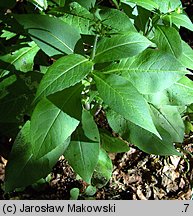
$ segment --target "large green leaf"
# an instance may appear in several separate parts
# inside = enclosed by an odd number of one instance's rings
[[[105,186],[109,181],[112,175],[112,173],[113,167],[112,162],[108,155],[104,149],[100,149],[98,161],[97,166],[95,168],[94,172],[92,176],[92,185],[97,186],[95,187],[101,188]]]
[[[107,116],[108,122],[109,123],[111,127],[114,131],[122,136],[127,140],[131,142],[143,151],[149,154],[164,155],[180,155],[180,154],[174,147],[173,142],[170,135],[167,131],[160,127],[159,130],[160,135],[161,133],[162,139],[162,140],[153,134],[142,128],[123,118],[122,116],[115,112],[111,110],[110,110],[106,112]]]
[[[154,3],[156,2],[152,0],[144,0],[146,1],[142,0],[121,0],[121,2],[126,4],[133,3],[137,4],[137,5],[142,7],[146,9],[151,11],[155,9],[158,9],[159,5],[158,7],[158,4]]]
[[[82,96],[81,94],[83,89],[83,85],[79,83],[74,86],[68,88],[61,91],[48,96],[48,99],[59,108],[64,112],[72,117],[78,119],[76,120],[81,120],[82,110],[82,106],[81,102]]]
[[[150,94],[161,91],[169,87],[174,83],[184,76],[185,74],[189,73],[176,59],[176,58],[169,54],[163,53],[156,50],[146,50],[140,55],[125,59],[122,60],[118,63],[116,63],[104,69],[102,72],[106,74],[119,74],[127,79],[143,94]]]
[[[179,58],[180,63],[185,66],[185,67],[193,70],[193,51],[192,49],[188,44],[183,41],[182,42],[182,54]]]
[[[94,79],[96,83],[97,88],[99,92],[99,95],[104,101],[108,106],[128,120],[129,120],[135,124],[159,136],[159,134],[156,129],[154,125],[149,111],[149,107],[147,103],[143,97],[137,90],[129,81],[124,78],[117,75],[111,75],[107,76],[98,74],[100,73],[95,73],[94,75]]]
[[[30,122],[28,121],[21,130],[17,137],[15,141],[6,167],[5,182],[5,190],[8,192],[12,191],[17,188],[24,187],[30,185],[34,183],[38,180],[47,176],[51,172],[52,168],[68,146],[70,139],[65,140],[61,145],[57,145],[59,146],[47,154],[43,155],[38,161],[33,155],[32,150],[32,146],[30,132]]]
[[[24,72],[32,71],[33,69],[34,62],[34,58],[37,53],[39,49],[39,47],[33,42],[29,42],[31,43],[26,44],[26,46],[11,53],[1,56],[0,55],[0,60],[1,60],[8,63],[6,68],[2,69],[0,69],[0,74],[4,73],[8,70],[13,66],[16,68],[14,69]]]
[[[69,163],[75,171],[77,173],[82,177],[84,181],[88,182],[90,184],[92,174],[93,174],[96,165],[98,161],[99,153],[100,140],[99,133],[96,123],[95,123],[93,118],[89,111],[85,110],[83,110],[82,115],[82,127],[80,124],[79,126],[73,134],[71,140],[70,144],[66,150],[64,154],[65,158],[67,159]]]
[[[182,47],[181,38],[178,31],[175,28],[166,26],[157,26],[155,32],[154,40],[160,50],[165,52],[170,53],[173,55],[177,58],[182,54]]]
[[[134,32],[128,32],[128,34],[124,35],[119,35],[113,36],[110,38],[103,38],[98,42],[96,50],[96,54],[94,60],[97,63],[107,62],[133,56],[138,54],[144,50],[149,46],[152,44],[147,38],[138,33]]]
[[[193,31],[193,25],[191,21],[187,15],[182,13],[173,12],[169,14],[163,16],[162,19],[168,22],[168,23],[172,23],[171,22],[177,26],[178,28],[182,26],[183,27],[184,27],[192,31]]]
[[[76,119],[72,118],[66,114],[61,110],[49,101],[46,99],[42,99],[37,105],[32,115],[31,122],[31,139],[34,157],[38,159],[42,157],[60,145],[71,135],[78,125],[80,123]]]
[[[177,107],[173,106],[169,106],[169,105],[157,107],[153,105],[150,105],[151,108],[153,120],[156,126],[165,130],[169,133],[173,142],[177,142],[182,143],[184,136],[184,125],[182,119],[178,110]]]
[[[82,80],[87,74],[91,72],[93,64],[93,63],[86,58],[80,55],[76,54],[72,54],[72,55],[65,56],[59,59],[51,66],[50,67],[44,76],[41,82],[37,91],[36,98],[37,99],[44,97],[74,85]]]
[[[90,184],[91,182],[91,177],[97,164],[99,155],[99,142],[94,142],[90,140],[86,137],[85,138],[84,133],[81,128],[77,128],[72,137],[72,139],[68,147],[64,153],[65,158],[67,159],[69,163],[77,174],[79,174],[83,180]]]
[[[181,79],[176,83],[175,83],[170,87],[169,88],[155,94],[151,94],[147,95],[147,99],[149,102],[154,104],[158,106],[165,105],[171,105],[180,106],[189,105],[193,103],[193,82],[189,79],[186,77],[184,77]]]
[[[77,44],[81,37],[79,33],[76,29],[62,21],[57,18],[52,17],[45,15],[28,14],[24,14],[22,15],[14,15],[14,16],[20,24],[24,26],[24,28],[29,31],[28,32],[31,37],[37,44],[47,55],[51,56],[66,53],[66,54],[70,54],[74,53],[75,48]]]
[[[106,26],[107,29],[108,27],[108,33],[112,34],[115,33],[124,33],[132,31],[136,31],[136,30],[129,17],[124,13],[119,10],[107,8],[104,9],[100,11],[100,15],[102,20],[102,24]]]

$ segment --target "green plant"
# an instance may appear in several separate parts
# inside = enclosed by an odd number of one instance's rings
[[[88,185],[84,191],[80,193],[80,192],[79,188],[72,188],[70,191],[70,199],[73,200],[78,200],[78,198],[83,199],[90,200],[88,199],[93,199],[95,198],[91,196],[94,196],[97,190],[96,187],[89,185]]]
[[[70,191],[70,199],[73,200],[77,200],[79,196],[80,191],[79,188],[72,188]]]
[[[115,8],[103,7],[95,0],[84,1],[80,0],[43,0],[31,0],[23,2],[8,1],[2,0],[0,4],[1,43],[0,56],[0,133],[12,139],[13,145],[6,168],[5,190],[9,191],[32,184],[42,178],[47,176],[60,156],[64,155],[74,170],[86,182],[101,187],[107,183],[112,171],[112,164],[107,152],[121,152],[128,151],[127,141],[132,143],[142,150],[150,154],[167,155],[182,155],[175,147],[175,143],[183,143],[185,127],[182,119],[187,113],[187,108],[193,101],[193,83],[186,75],[192,76],[186,68],[193,69],[193,51],[180,37],[179,30],[181,26],[193,31],[193,25],[185,13],[179,0],[162,1],[156,0],[130,0],[112,1]],[[114,136],[99,123],[106,119],[113,131],[119,136]],[[102,120],[98,119],[100,113]]]

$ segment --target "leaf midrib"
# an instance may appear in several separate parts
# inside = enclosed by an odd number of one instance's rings
[[[115,90],[117,89],[115,89],[110,85],[98,76],[95,74],[93,75],[95,76],[101,80],[101,83],[102,81],[105,85],[110,86],[108,87],[114,91],[114,92],[120,96],[123,103],[124,104],[125,99],[124,98],[120,93]],[[136,111],[143,120],[145,121],[146,120],[142,117],[144,116],[142,115],[141,114],[137,109]],[[129,104],[133,107],[133,106],[130,102]],[[127,99],[125,100],[129,102],[129,100]],[[134,124],[136,124],[135,122]]]
[[[85,62],[89,61],[87,60],[89,59],[84,59],[83,61],[79,62],[66,70],[62,73],[58,75],[55,79],[53,79],[51,83],[47,83],[49,84],[39,93],[38,94],[36,98],[36,100],[39,96],[40,98],[43,92],[44,93],[46,90],[47,88],[48,90],[49,86],[53,85],[54,81],[55,82],[62,76],[66,73],[75,68],[79,66]],[[46,76],[45,77],[46,79]],[[40,84],[41,86],[41,83]]]
[[[168,43],[170,49],[175,57],[176,57],[175,51],[174,50],[172,47],[171,43],[167,36],[164,32],[159,26],[158,28]]]
[[[44,132],[44,136],[42,140],[41,145],[38,151],[38,156],[39,154],[39,153],[42,147],[42,142],[43,144],[46,139],[49,133],[52,128],[58,117],[62,111],[62,110],[59,109],[60,108],[55,107],[55,110],[57,108],[58,109],[60,110],[56,113],[58,114],[55,114],[55,117],[48,128],[47,129],[45,133]]]
[[[27,50],[23,52],[18,56],[11,62],[10,63],[8,62],[10,65],[8,65],[6,69],[3,70],[7,70],[12,64],[13,66],[15,62],[16,62],[25,55],[25,54],[38,47],[37,44],[35,44],[29,47],[25,47],[22,49],[26,48]]]
[[[96,54],[95,57],[100,56],[98,55],[104,54],[104,53],[116,48],[127,45],[131,44],[140,43],[145,43],[142,41],[133,41],[131,42],[126,42],[112,46],[104,50],[103,51]]]
[[[157,73],[158,72],[167,72],[165,73],[172,72],[170,73],[175,72],[173,73],[177,72],[175,73],[179,72],[183,73],[187,73],[187,71],[183,70],[168,70],[152,69],[146,69],[148,70],[144,69],[137,69],[137,68],[135,69],[121,68],[122,69],[118,68],[116,69],[109,70],[107,71],[103,71],[104,74],[107,74],[119,72],[123,71],[124,73],[124,71],[131,72],[151,72],[149,73],[153,72]]]
[[[62,109],[61,109],[57,108],[59,109],[58,113],[57,113],[55,118],[50,125],[50,126],[45,134],[44,138],[43,138],[42,142],[43,144],[46,139],[50,131],[54,124],[61,112],[63,112]],[[78,90],[76,88],[73,92],[72,90],[72,95],[71,93],[67,100],[66,99],[64,104],[63,102],[62,108],[64,107],[66,103],[70,100],[71,96]],[[39,151],[41,148],[40,146]]]

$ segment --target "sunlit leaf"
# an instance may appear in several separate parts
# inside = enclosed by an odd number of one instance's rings
[[[122,60],[118,63],[113,64],[108,67],[104,68],[102,72],[106,74],[118,74],[122,76],[128,80],[143,94],[149,94],[161,91],[169,87],[174,83],[183,77],[184,75],[189,73],[184,66],[181,65],[172,55],[161,52],[154,50],[146,50],[140,55],[125,59]]]
[[[94,77],[98,91],[100,96],[108,106],[128,120],[141,127],[153,133],[159,137],[159,134],[156,129],[154,125],[151,117],[149,112],[149,108],[147,103],[143,97],[137,90],[129,81],[122,77],[115,75],[103,76],[98,73],[94,73]]]
[[[82,80],[92,69],[92,62],[90,61],[86,58],[80,55],[74,54],[66,56],[65,56],[56,61],[48,70],[44,76],[38,88],[36,96],[36,99],[40,99],[42,97],[47,96],[54,93],[74,85]]]
[[[96,50],[96,54],[94,60],[97,63],[99,63],[111,61],[133,56],[138,54],[144,50],[152,44],[147,38],[138,33],[134,32],[128,32],[128,34],[124,35],[119,35],[113,36],[110,38],[105,38],[105,37],[98,42]]]

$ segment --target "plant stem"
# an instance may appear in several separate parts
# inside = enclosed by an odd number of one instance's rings
[[[91,55],[91,60],[93,60],[95,56],[96,51],[96,47],[99,35],[95,35],[94,44],[93,45],[93,49]]]

